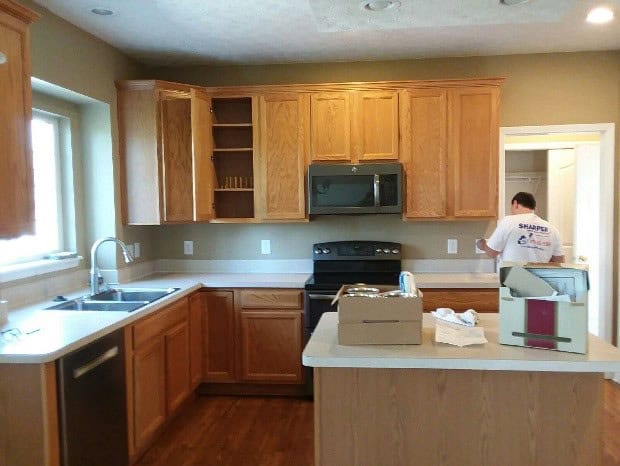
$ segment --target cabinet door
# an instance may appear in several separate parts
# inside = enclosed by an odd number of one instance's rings
[[[30,54],[28,25],[7,13],[0,11],[0,52],[6,56],[6,62],[0,65],[0,141],[1,148],[0,157],[0,228],[0,238],[11,238],[34,232],[34,203],[32,157],[30,134],[31,108],[30,65]]]
[[[243,381],[257,382],[302,383],[301,353],[302,349],[302,315],[300,311],[241,311],[241,377]]]
[[[165,374],[165,349],[164,338],[157,336],[134,352],[133,366],[134,394],[134,434],[135,450],[139,450],[143,445],[147,444],[153,435],[164,422],[166,417]]]
[[[203,312],[203,339],[204,376],[206,382],[228,382],[235,381],[235,352],[235,326],[233,300],[233,291],[210,291],[205,293],[206,307]]]
[[[191,109],[191,99],[186,96],[160,91],[160,116],[163,168],[163,178],[164,218],[166,222],[192,222],[194,214],[193,191],[192,142]]]
[[[404,218],[439,218],[447,216],[447,91],[442,89],[402,90],[400,102],[400,118],[402,141],[401,159],[405,177],[406,204]]]
[[[211,131],[212,124],[211,101],[210,97],[203,91],[191,89],[191,128],[193,143],[192,147],[193,153],[193,179],[194,221],[206,221],[215,217],[214,203],[215,205],[214,190],[216,186],[214,165],[212,160],[213,148],[213,143]]]
[[[450,143],[449,152],[449,183],[453,188],[452,195],[448,197],[451,201],[451,212],[454,217],[493,217],[497,216],[498,190],[498,156],[499,122],[498,118],[499,88],[481,88],[473,87],[450,90],[449,99],[449,139]]]
[[[353,158],[360,161],[365,160],[398,160],[399,131],[398,120],[398,91],[365,91],[355,93],[353,110],[352,129]]]
[[[195,388],[202,380],[202,367],[203,363],[202,358],[203,347],[202,328],[202,317],[205,307],[204,303],[205,297],[203,293],[198,292],[192,295],[189,300],[190,306],[189,322],[190,328],[190,371],[191,389]]]
[[[351,147],[350,126],[351,118],[349,93],[345,92],[331,92],[311,94],[311,157],[313,161],[351,161]]]
[[[259,182],[258,186],[260,203],[259,212],[260,217],[266,219],[302,219],[306,218],[305,207],[305,170],[307,163],[309,114],[308,97],[300,94],[276,94],[260,96],[260,123]]]
[[[190,393],[190,359],[189,336],[189,326],[187,320],[170,329],[165,335],[166,358],[166,406],[168,415],[174,412]]]

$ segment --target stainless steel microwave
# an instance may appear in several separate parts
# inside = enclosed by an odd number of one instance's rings
[[[400,163],[354,164],[310,164],[308,171],[308,211],[310,215],[321,214],[369,214],[402,213],[402,167]]]

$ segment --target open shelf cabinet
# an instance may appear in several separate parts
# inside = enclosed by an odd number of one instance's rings
[[[255,215],[254,208],[254,168],[255,116],[256,110],[252,97],[212,97],[212,113],[213,160],[216,180],[215,190],[215,219],[234,219],[238,221],[253,219]]]

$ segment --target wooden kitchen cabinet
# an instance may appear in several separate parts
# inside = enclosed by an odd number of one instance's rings
[[[213,202],[214,170],[211,158],[211,138],[208,133],[211,123],[211,107],[210,98],[204,91],[184,85],[160,81],[116,81],[117,94],[124,224],[149,224],[182,223],[208,220],[214,217]]]
[[[258,159],[258,174],[257,185],[259,194],[257,215],[259,219],[270,220],[306,220],[305,176],[309,149],[309,98],[307,94],[287,93],[289,94],[272,94],[262,95],[259,100],[260,118],[260,147]]]
[[[386,90],[384,91],[358,91],[354,93],[352,119],[352,152],[354,161],[365,161],[398,160],[399,152],[399,96],[397,91]]]
[[[362,161],[397,160],[399,151],[398,92],[394,90],[379,90],[375,91],[362,91],[328,92],[311,94],[311,161],[329,161],[358,163]]]
[[[286,383],[297,384],[303,381],[301,360],[303,325],[302,293],[297,290],[275,290],[268,289],[264,290],[241,290],[240,331],[240,379],[247,382],[274,383]]]
[[[253,221],[255,214],[255,196],[254,181],[256,172],[255,149],[257,126],[257,108],[256,97],[246,96],[219,96],[213,95],[211,108],[212,116],[211,133],[213,142],[212,153],[212,158],[214,170],[214,197],[215,221],[241,223]]]
[[[204,303],[205,297],[203,293],[198,292],[191,295],[189,299],[189,319],[190,341],[190,375],[191,389],[195,389],[202,381],[203,377],[203,335],[202,316],[205,305]]]
[[[401,113],[400,121],[402,140],[401,160],[404,168],[406,201],[403,217],[407,219],[493,218],[497,215],[498,189],[497,180],[499,123],[498,118],[499,88],[495,86],[444,88],[440,87],[402,90],[400,103]]]
[[[440,307],[445,307],[453,309],[457,312],[465,311],[472,308],[478,312],[499,312],[499,293],[498,288],[430,288],[426,289],[422,288],[423,298],[423,307],[425,312],[433,311]]]
[[[12,238],[34,232],[34,198],[32,153],[30,128],[32,115],[31,92],[30,49],[29,28],[31,23],[39,18],[38,14],[10,0],[0,0],[0,50],[4,63],[0,63],[0,137],[1,144],[0,161],[0,239]]]
[[[203,372],[205,382],[232,382],[236,381],[235,362],[235,317],[233,295],[233,291],[203,291],[205,305],[202,316],[204,349],[203,354],[203,361],[204,367]]]
[[[163,426],[191,394],[190,375],[191,358],[190,351],[189,303],[188,298],[183,298],[161,310],[138,321],[130,327],[128,334],[129,343],[126,348],[129,371],[128,386],[128,403],[130,455],[134,457],[148,447]]]

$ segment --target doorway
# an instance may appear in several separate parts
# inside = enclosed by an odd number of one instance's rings
[[[507,212],[511,197],[518,191],[532,192],[537,200],[537,215],[547,219],[560,230],[567,262],[585,262],[589,265],[591,289],[589,296],[589,331],[611,342],[613,325],[612,303],[613,299],[613,240],[614,124],[595,124],[530,127],[512,127],[500,129],[500,164],[499,215],[501,219]]]

